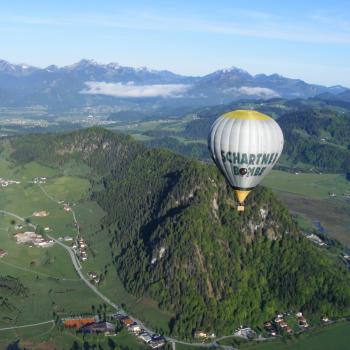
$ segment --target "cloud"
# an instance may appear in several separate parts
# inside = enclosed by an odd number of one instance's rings
[[[235,95],[241,94],[263,98],[268,98],[279,97],[280,95],[275,91],[271,89],[267,88],[259,87],[255,87],[243,86],[239,88],[234,87],[227,89],[223,91],[224,93],[229,94],[233,93]]]
[[[4,23],[17,24],[27,26],[51,26],[79,28],[88,27],[120,29],[129,29],[174,32],[193,32],[258,38],[306,43],[350,45],[349,26],[350,21],[346,18],[335,17],[330,20],[319,14],[308,16],[302,16],[295,20],[288,16],[278,16],[269,13],[236,9],[232,12],[230,20],[226,19],[216,20],[191,15],[185,16],[178,16],[170,15],[160,12],[146,12],[142,11],[113,13],[108,15],[104,14],[81,13],[62,16],[57,15],[53,18],[24,16],[16,16],[4,13],[0,15],[0,21]]]
[[[85,83],[87,85],[87,89],[83,89],[80,93],[85,94],[97,94],[117,97],[132,98],[139,98],[162,97],[178,97],[189,88],[189,85],[181,84],[163,84],[141,85],[135,85],[134,81],[126,84],[89,81]]]

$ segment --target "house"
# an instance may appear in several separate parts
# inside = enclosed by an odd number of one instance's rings
[[[126,317],[121,319],[121,323],[125,326],[129,326],[133,324],[134,324],[134,320],[130,319],[132,318]]]
[[[165,345],[165,340],[163,337],[162,339],[152,340],[148,343],[151,348],[154,349],[159,348]]]
[[[128,325],[128,330],[131,332],[136,333],[140,333],[142,330],[141,326],[139,324],[135,323],[133,324],[129,326]]]
[[[194,336],[194,337],[198,339],[203,338],[207,338],[208,336],[206,332],[199,330],[197,331],[195,331]]]
[[[152,339],[151,335],[147,332],[142,332],[144,333],[140,333],[138,336],[138,338],[145,342],[146,343],[148,343],[152,341]]]
[[[90,324],[84,325],[80,330],[84,333],[93,334],[97,334],[102,333],[106,334],[114,332],[114,328],[113,324],[103,321],[99,321],[101,322],[97,322]]]
[[[7,252],[5,250],[1,249],[0,250],[0,258],[1,258],[7,255]]]

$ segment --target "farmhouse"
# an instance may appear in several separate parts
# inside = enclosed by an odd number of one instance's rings
[[[81,327],[81,330],[83,333],[96,334],[102,333],[107,334],[114,332],[114,325],[108,322],[102,321],[101,322],[97,322],[90,324],[85,325]]]
[[[148,343],[152,341],[152,337],[151,336],[148,332],[143,332],[145,333],[140,333],[138,336],[138,338],[145,342],[146,343]]]
[[[196,332],[195,330],[194,337],[198,339],[203,338],[207,338],[208,336],[206,332],[199,330],[197,330]]]
[[[140,333],[142,330],[141,326],[139,324],[135,323],[131,325],[128,328],[129,331],[135,333]]]
[[[1,258],[7,255],[7,252],[5,250],[1,249],[0,250],[0,258]]]

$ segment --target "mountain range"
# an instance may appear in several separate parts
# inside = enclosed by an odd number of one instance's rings
[[[204,76],[186,76],[177,74],[164,70],[152,70],[144,67],[138,68],[123,66],[116,63],[100,64],[93,60],[84,59],[74,64],[62,67],[51,65],[45,68],[36,67],[25,64],[13,64],[0,59],[0,107],[28,107],[38,105],[46,107],[50,110],[69,110],[79,108],[98,106],[109,106],[114,111],[139,108],[143,106],[161,107],[166,106],[199,106],[226,103],[241,99],[268,99],[276,97],[281,97],[289,99],[314,97],[318,95],[325,97],[349,100],[350,90],[342,86],[335,86],[329,87],[313,84],[309,84],[299,79],[292,79],[276,74],[269,75],[263,74],[252,75],[246,71],[235,67],[219,70]]]

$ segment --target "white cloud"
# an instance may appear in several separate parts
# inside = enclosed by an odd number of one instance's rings
[[[224,93],[229,94],[233,93],[235,95],[241,94],[263,98],[268,98],[279,97],[280,95],[275,91],[271,89],[267,88],[259,87],[255,87],[243,86],[239,88],[234,87],[227,89],[223,91]]]
[[[181,84],[163,84],[141,85],[135,85],[134,81],[126,84],[89,81],[85,83],[87,85],[87,89],[83,89],[80,93],[87,94],[98,94],[112,96],[117,97],[132,98],[155,97],[178,97],[189,88],[189,85]]]

